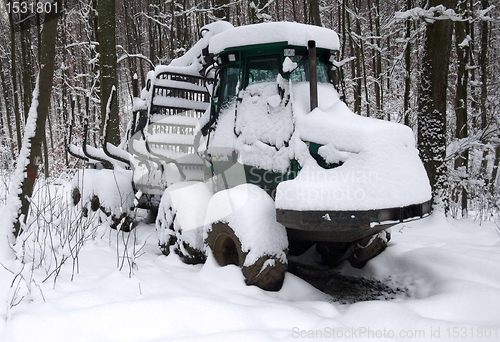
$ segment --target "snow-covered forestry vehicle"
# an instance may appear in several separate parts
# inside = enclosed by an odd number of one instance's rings
[[[423,217],[430,212],[431,191],[426,173],[419,158],[411,129],[401,124],[355,115],[341,100],[337,91],[339,38],[336,33],[326,28],[286,22],[267,23],[237,27],[224,22],[217,22],[204,27],[200,41],[182,57],[149,73],[146,86],[135,102],[135,111],[128,146],[133,188],[140,207],[159,210],[156,221],[160,248],[165,255],[175,251],[186,263],[200,263],[212,254],[220,265],[234,264],[241,267],[246,283],[270,290],[280,290],[290,255],[299,255],[314,245],[326,265],[335,266],[345,261],[358,268],[384,250],[390,237],[387,229],[400,222]]]

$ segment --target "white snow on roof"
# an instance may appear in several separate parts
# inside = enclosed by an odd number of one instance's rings
[[[195,64],[201,54],[202,50],[207,46],[212,37],[224,31],[233,29],[233,25],[228,22],[224,21],[216,21],[216,22],[206,25],[200,30],[202,33],[202,38],[188,51],[182,56],[173,60],[172,61],[169,66],[172,67],[183,67],[193,64],[191,63]]]
[[[209,48],[210,53],[219,53],[228,48],[241,46],[270,43],[287,41],[289,45],[306,46],[308,41],[312,40],[316,41],[316,47],[334,50],[340,49],[339,39],[337,33],[332,30],[326,28],[298,23],[286,22],[271,22],[269,23],[264,23],[237,27],[233,29],[226,30],[212,37],[210,41]]]

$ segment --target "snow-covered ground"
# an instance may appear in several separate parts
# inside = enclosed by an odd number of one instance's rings
[[[54,276],[42,283],[47,274],[41,269],[35,270],[30,294],[17,305],[9,307],[15,292],[10,286],[14,276],[4,268],[0,266],[0,342],[30,341],[72,342],[85,341],[260,341],[334,340],[345,341],[370,341],[379,339],[389,341],[498,341],[500,337],[500,231],[494,222],[477,223],[470,219],[453,220],[438,212],[422,220],[398,225],[392,228],[392,238],[386,251],[358,271],[345,264],[338,268],[345,275],[374,278],[393,288],[407,289],[390,300],[359,301],[352,304],[342,304],[288,272],[283,287],[279,292],[266,292],[254,286],[246,286],[240,270],[234,266],[219,267],[212,255],[204,265],[185,265],[176,255],[162,256],[157,246],[155,227],[141,222],[130,235],[110,231],[105,224],[95,231],[80,251],[77,264],[79,271],[72,280],[73,264],[68,260],[54,284]],[[126,259],[121,270],[117,267],[124,252],[123,238],[129,238],[128,252],[132,266]],[[5,268],[13,270],[20,265],[3,259]],[[21,285],[17,299],[26,291]]]

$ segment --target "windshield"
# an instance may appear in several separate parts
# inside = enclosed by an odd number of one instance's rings
[[[291,60],[299,65],[290,75],[290,80],[293,82],[302,82],[309,81],[309,65],[306,59],[304,62],[303,56],[298,55],[291,57]],[[317,61],[317,81],[320,83],[332,83],[330,70],[329,69],[329,64],[325,63],[325,62],[318,58]]]
[[[276,81],[280,69],[279,66],[279,56],[266,56],[262,57],[258,57],[248,58],[247,63],[247,86],[254,83],[267,82],[272,82]]]
[[[225,65],[220,68],[219,80],[220,80],[219,88],[217,92],[218,111],[234,102],[239,90],[244,89],[248,86],[253,84],[267,82],[276,82],[277,78],[280,73],[282,61],[280,54],[272,55],[244,57],[238,61]],[[289,75],[291,82],[309,82],[309,66],[308,59],[302,55],[291,56],[292,61],[298,64],[297,68]],[[332,76],[331,65],[318,55],[317,64],[317,73],[318,83],[326,83],[333,84]]]

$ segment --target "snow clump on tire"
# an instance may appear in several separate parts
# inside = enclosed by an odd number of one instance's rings
[[[265,191],[254,185],[248,184],[242,184],[232,189],[221,191],[213,196],[208,206],[204,236],[205,241],[212,251],[216,259],[221,265],[234,264],[241,267],[248,285],[255,285],[266,290],[279,290],[282,285],[288,262],[287,257],[288,240],[285,227],[276,221],[274,201]]]
[[[184,262],[191,264],[203,263],[205,260],[205,247],[203,241],[203,229],[206,210],[210,199],[212,195],[212,191],[203,182],[184,182],[174,184],[166,189],[160,203],[156,223],[156,227],[160,249],[164,255],[169,255],[171,251],[179,255]]]

